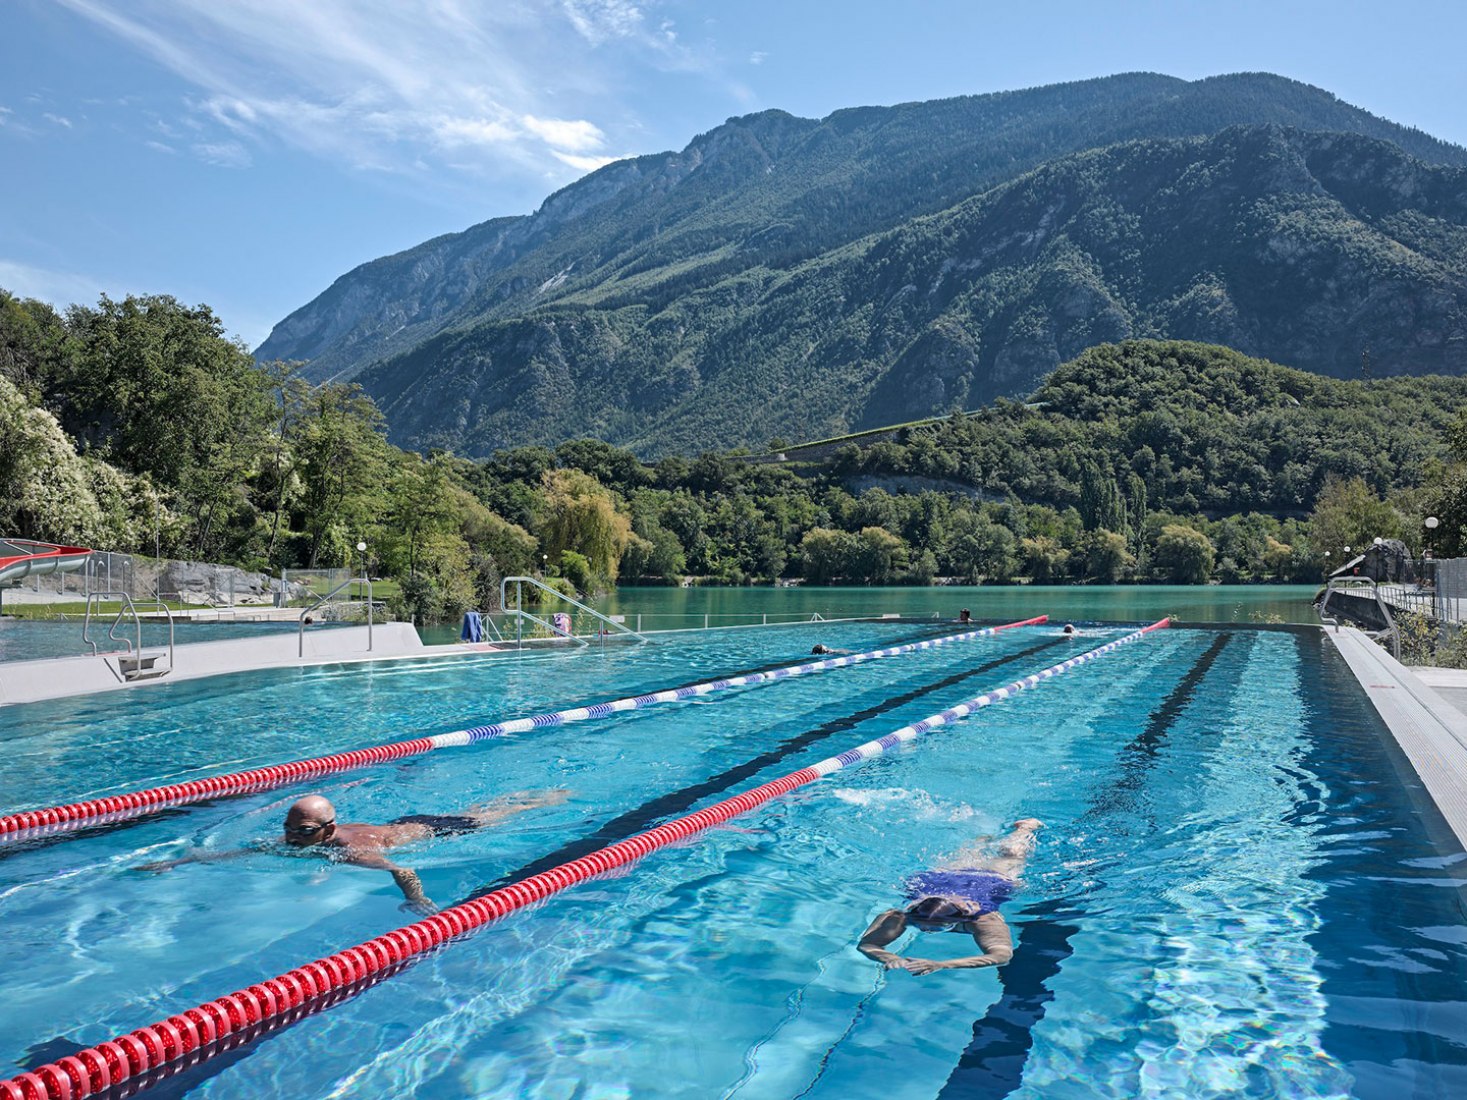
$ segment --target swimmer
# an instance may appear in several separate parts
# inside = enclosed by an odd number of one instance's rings
[[[1061,632],[1064,636],[1076,636],[1078,632],[1072,623],[1066,623]]]
[[[910,904],[904,909],[889,909],[879,915],[864,933],[858,945],[859,952],[891,969],[902,969],[920,977],[944,969],[980,968],[1006,965],[1013,957],[1012,933],[997,908],[1011,897],[1035,842],[1035,833],[1043,824],[1035,818],[1015,820],[1010,833],[999,839],[990,853],[991,838],[982,837],[945,864],[907,879],[906,887]],[[939,960],[902,956],[885,949],[911,927],[924,932],[954,931],[971,935],[983,953],[949,960]]]
[[[958,621],[961,624],[968,624],[972,622],[970,609],[964,608],[960,610]]]
[[[817,643],[811,650],[811,655],[841,655],[850,654],[852,651],[848,649],[835,649],[822,644]]]
[[[333,803],[317,793],[297,800],[287,812],[279,842],[298,850],[311,849],[334,861],[389,872],[405,898],[404,908],[427,916],[438,909],[425,895],[417,873],[388,860],[382,851],[433,837],[457,835],[488,827],[526,810],[560,804],[570,796],[564,788],[513,793],[454,815],[415,814],[403,816],[385,824],[337,823]],[[222,852],[194,853],[178,859],[140,865],[139,870],[160,872],[188,863],[214,862],[246,855],[257,849],[241,849]]]

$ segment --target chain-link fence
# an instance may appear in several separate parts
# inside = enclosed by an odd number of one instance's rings
[[[93,593],[124,593],[134,600],[162,599],[191,604],[226,606],[282,604],[308,597],[312,590],[322,595],[347,575],[345,570],[319,571],[325,580],[339,573],[340,577],[326,588],[318,588],[315,575],[305,578],[309,586],[296,576],[278,578],[233,567],[104,551],[93,551],[77,570],[35,576],[6,591],[20,597],[54,597],[56,602],[81,601]]]
[[[1402,661],[1411,664],[1458,668],[1467,667],[1467,582],[1467,558],[1428,560],[1415,563],[1416,584],[1381,584],[1378,590],[1379,598],[1389,606],[1400,640]]]

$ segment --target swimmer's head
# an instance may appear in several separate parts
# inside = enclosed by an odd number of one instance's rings
[[[1072,623],[1066,623],[1063,628],[1062,633],[1068,635],[1072,635],[1076,633],[1076,629]]]
[[[814,655],[822,655],[827,654],[831,651],[823,644],[816,644],[810,652]]]
[[[304,847],[320,843],[335,834],[335,811],[331,802],[321,795],[308,795],[296,801],[288,810],[284,825],[284,836],[286,843],[296,847]]]
[[[980,904],[966,899],[942,895],[932,895],[920,898],[905,910],[906,917],[914,924],[927,929],[941,928],[976,920],[984,911]]]

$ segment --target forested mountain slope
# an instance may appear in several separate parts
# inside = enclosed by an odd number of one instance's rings
[[[360,379],[384,410],[397,443],[481,455],[506,445],[593,434],[649,455],[830,435],[1030,392],[1048,370],[1093,344],[1144,335],[1203,340],[1320,373],[1358,377],[1365,355],[1377,374],[1464,373],[1467,347],[1467,170],[1424,164],[1373,138],[1239,127],[1210,138],[1129,143],[1065,158],[953,207],[783,271],[760,265],[654,304],[632,301],[566,302],[520,317],[453,329],[366,371]]]
[[[503,444],[594,432],[649,452],[764,441],[771,412],[785,435],[868,424],[867,402],[886,404],[896,392],[915,414],[1031,387],[1037,373],[1080,349],[1074,340],[1149,334],[1239,340],[1239,347],[1311,369],[1340,371],[1362,348],[1317,347],[1311,331],[1280,344],[1273,321],[1253,317],[1247,289],[1222,283],[1216,256],[1183,272],[1191,247],[1163,218],[1184,216],[1216,246],[1244,197],[1312,191],[1325,206],[1307,210],[1288,200],[1274,220],[1361,223],[1378,237],[1364,251],[1425,240],[1450,253],[1461,217],[1412,189],[1458,189],[1467,152],[1358,110],[1315,88],[1266,74],[1242,74],[1191,82],[1146,73],[1009,93],[841,112],[816,122],[773,111],[729,121],[681,151],[614,163],[553,195],[529,217],[502,218],[362,266],[278,325],[257,356],[310,360],[309,377],[352,377],[371,364],[396,358],[362,378],[386,409],[397,441],[483,453]],[[864,281],[847,270],[882,248],[925,278],[920,248],[952,262],[939,295],[917,295],[890,319],[890,298],[810,302],[806,292],[910,293],[874,272]],[[1328,149],[1313,148],[1215,149],[1173,141],[1242,125],[1279,139],[1279,128],[1372,136],[1316,170]],[[765,409],[759,403],[789,386],[790,357],[838,375],[845,397],[822,394],[810,409]],[[1421,348],[1373,331],[1365,336],[1382,371],[1442,369],[1428,334]],[[1430,319],[1449,325],[1456,293],[1433,272],[1413,272],[1394,283]],[[974,291],[991,259],[1012,279],[981,288],[992,302],[930,308],[958,288]],[[747,406],[743,425],[694,408],[708,398]],[[1098,235],[1104,257],[1062,256],[1063,246]],[[979,251],[950,257],[932,233],[959,235]],[[1160,143],[1149,178],[1135,142]],[[1283,226],[1318,246],[1323,225]],[[1127,151],[1076,163],[1074,154],[1118,145]],[[1125,244],[1130,217],[1156,239]],[[784,345],[774,360],[748,358],[771,344]],[[403,385],[407,371],[423,375],[420,388]],[[1139,190],[1161,188],[1148,206]]]

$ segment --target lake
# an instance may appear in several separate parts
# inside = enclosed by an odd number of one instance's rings
[[[624,615],[628,627],[652,630],[739,625],[762,622],[788,622],[819,615],[824,618],[866,617],[895,613],[953,618],[965,607],[979,620],[1011,620],[1044,613],[1059,621],[1153,621],[1167,615],[1189,623],[1272,622],[1319,624],[1310,602],[1319,588],[1313,585],[1153,586],[792,587],[623,588],[587,602],[602,613]],[[424,632],[425,641],[442,642],[458,637],[456,628],[439,627]]]

